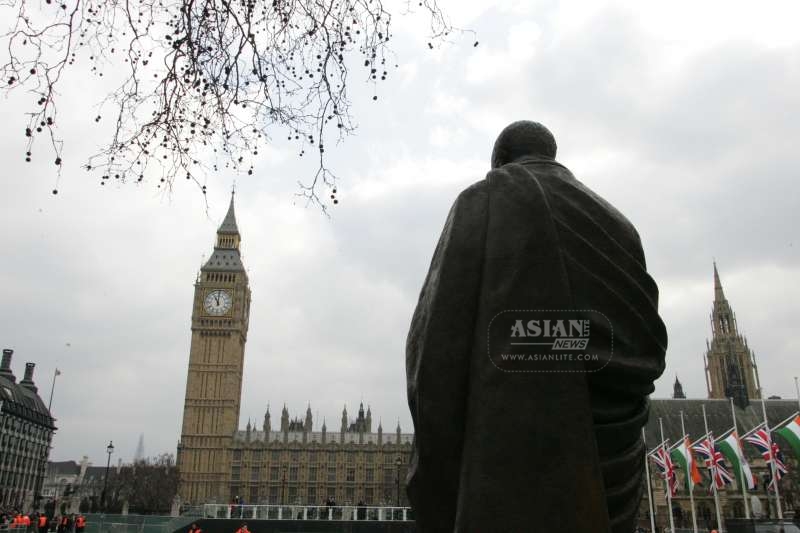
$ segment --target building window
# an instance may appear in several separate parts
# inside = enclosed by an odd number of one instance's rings
[[[355,491],[354,487],[347,487],[346,491],[346,495],[347,503],[351,504],[354,502],[355,496]]]
[[[347,453],[347,462],[348,464],[352,464],[356,461],[355,460],[356,453],[351,451]]]
[[[238,481],[240,478],[240,467],[238,466],[234,466],[232,467],[231,476],[232,480],[234,480]]]
[[[233,451],[233,461],[241,461],[242,459],[242,451],[241,449],[237,449]]]
[[[365,488],[364,491],[364,497],[365,503],[370,506],[373,502],[373,489],[371,488]]]
[[[258,481],[260,477],[260,468],[256,467],[252,467],[254,468],[251,468],[250,476],[250,480],[253,481]]]
[[[289,487],[289,502],[292,503],[296,503],[298,499],[298,491],[296,486],[293,486]]]
[[[279,472],[279,468],[276,466],[272,466],[270,469],[270,480],[274,481],[278,480]]]
[[[308,493],[307,499],[309,504],[312,504],[316,503],[316,488],[314,487],[309,487],[307,490],[307,495]]]
[[[297,481],[298,479],[298,472],[299,468],[296,466],[292,466],[289,470],[289,480],[292,481]]]
[[[251,451],[251,460],[254,462],[260,462],[262,459],[262,454],[261,450],[255,450]]]
[[[269,498],[269,500],[271,504],[276,504],[278,503],[279,493],[279,487],[274,485],[270,487]]]
[[[315,466],[311,466],[313,467],[309,467],[308,476],[308,480],[311,481],[316,481],[317,479],[317,467]]]
[[[334,466],[329,466],[327,476],[328,482],[335,482],[336,480],[336,467]]]
[[[374,480],[374,469],[370,468],[366,469],[366,481],[369,482],[373,482]]]
[[[369,464],[373,464],[375,459],[375,453],[369,452],[365,454],[365,461]]]
[[[280,457],[280,451],[278,450],[272,450],[271,453],[271,460],[274,461],[278,461]]]
[[[346,478],[348,482],[352,482],[355,481],[355,469],[353,468],[348,468],[347,471],[347,478]]]
[[[297,450],[292,450],[291,453],[291,458],[292,462],[297,462],[299,459],[299,451]]]
[[[254,505],[258,503],[259,495],[259,487],[255,486],[250,488],[250,498],[249,502]]]
[[[329,451],[328,454],[328,462],[331,463],[335,463],[336,459],[336,452],[334,451]]]
[[[327,498],[334,500],[335,500],[336,494],[336,490],[335,486],[329,486],[327,489]]]

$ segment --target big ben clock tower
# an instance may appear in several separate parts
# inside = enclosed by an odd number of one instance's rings
[[[217,238],[213,253],[201,270],[195,286],[191,327],[191,343],[181,436],[178,452],[179,482],[179,495],[183,502],[198,504],[210,502],[227,502],[230,497],[230,446],[239,421],[244,353],[249,320],[250,292],[247,276],[240,257],[240,237],[235,218],[233,195],[228,212],[217,232]]]

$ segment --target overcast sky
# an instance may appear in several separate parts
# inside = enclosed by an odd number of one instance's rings
[[[427,50],[424,20],[412,17],[396,20],[394,47],[400,66],[380,88],[375,102],[371,86],[353,86],[358,133],[329,153],[339,178],[339,203],[328,220],[316,209],[294,204],[297,182],[312,170],[296,154],[296,147],[279,142],[263,152],[253,177],[237,177],[237,215],[253,296],[240,421],[261,420],[268,403],[277,417],[285,401],[293,417],[302,415],[310,401],[317,428],[324,418],[336,428],[344,403],[353,415],[362,399],[386,428],[412,430],[405,397],[404,345],[411,314],[446,214],[457,192],[486,175],[493,140],[504,126],[517,119],[540,120],[552,130],[559,144],[559,158],[577,177],[620,209],[638,227],[651,273],[660,286],[660,308],[669,332],[668,368],[657,384],[656,397],[669,396],[677,373],[689,397],[706,397],[702,361],[713,295],[712,259],[716,257],[726,294],[756,355],[765,394],[795,397],[793,376],[800,375],[796,321],[800,291],[798,141],[800,137],[800,4],[796,0],[760,2],[468,1],[447,2],[454,24],[477,31],[478,48],[470,35],[438,50]],[[217,227],[225,212],[234,175],[220,174],[209,178],[209,213],[198,190],[182,183],[167,197],[152,184],[101,187],[78,166],[104,139],[92,119],[101,93],[76,69],[62,105],[61,130],[67,142],[64,173],[56,197],[50,156],[24,163],[24,120],[18,97],[0,103],[3,174],[0,180],[0,226],[2,230],[0,345],[15,349],[13,370],[20,377],[26,361],[37,362],[35,379],[46,402],[55,367],[61,368],[52,407],[59,427],[50,459],[67,460],[87,455],[97,464],[105,462],[105,445],[113,438],[116,459],[131,460],[142,432],[147,455],[174,450],[179,436],[189,350],[193,282],[204,255],[211,253]]]

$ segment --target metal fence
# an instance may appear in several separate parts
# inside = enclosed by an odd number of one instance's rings
[[[408,507],[345,506],[293,505],[249,505],[205,504],[203,511],[203,518],[241,519],[246,520],[303,520],[372,521],[410,521],[414,519],[412,509]]]
[[[800,528],[790,520],[776,521],[778,520],[745,520],[729,519],[724,521],[725,525],[724,529],[719,529],[720,533],[800,533]],[[684,528],[675,527],[674,533],[693,533],[694,531],[692,527]],[[656,526],[656,533],[666,532],[671,533],[670,527]],[[649,528],[641,528],[634,532],[644,531],[644,533],[651,533]],[[698,531],[704,533],[709,530],[704,527],[698,526]]]
[[[172,533],[177,529],[190,523],[193,518],[192,516],[185,516],[175,517],[155,515],[132,515],[90,514],[86,516],[87,521],[84,533]]]

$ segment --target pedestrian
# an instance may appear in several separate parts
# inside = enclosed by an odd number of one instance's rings
[[[71,524],[68,515],[62,515],[60,519],[58,533],[70,533]]]
[[[45,513],[39,514],[37,526],[38,528],[38,533],[47,533],[48,529],[48,522],[47,517]]]
[[[192,524],[189,529],[188,533],[202,533],[202,531],[198,526],[196,523],[192,523]]]
[[[86,524],[86,520],[84,516],[83,515],[79,513],[77,517],[75,519],[75,529],[76,533],[83,533]]]
[[[365,504],[363,500],[359,500],[357,504],[357,519],[360,520],[365,520],[366,518],[366,509]]]

